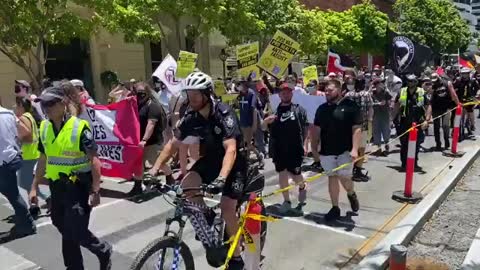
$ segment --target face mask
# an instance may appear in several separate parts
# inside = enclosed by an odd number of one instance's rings
[[[353,91],[355,88],[356,87],[352,84],[347,84],[347,86],[346,86],[349,91]]]
[[[245,89],[244,85],[238,85],[237,88],[238,91],[244,91]]]

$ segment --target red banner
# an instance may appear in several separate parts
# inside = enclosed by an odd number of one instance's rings
[[[98,154],[102,162],[102,176],[115,177],[127,179],[131,179],[133,174],[142,172],[142,160],[143,150],[138,145],[140,141],[140,128],[136,97],[132,97],[113,104],[105,105],[90,105],[86,104],[86,111],[79,117],[86,120],[90,123],[95,142],[98,146]]]

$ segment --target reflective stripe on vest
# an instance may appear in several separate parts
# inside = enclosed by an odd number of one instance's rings
[[[35,160],[39,158],[40,157],[40,153],[38,150],[38,145],[39,139],[38,128],[35,120],[31,114],[27,112],[27,113],[22,114],[30,121],[32,128],[31,127],[32,137],[32,142],[30,143],[23,143],[21,148],[22,150],[22,156],[24,160]]]
[[[406,111],[408,94],[408,90],[406,87],[401,89],[399,100],[400,104],[403,108],[403,116],[406,116]],[[416,92],[417,96],[417,105],[418,107],[422,107],[424,104],[424,95],[425,93],[423,89],[421,88],[417,88]]]
[[[40,129],[42,143],[44,147],[47,160],[45,177],[54,181],[60,179],[60,174],[64,174],[68,176],[81,172],[89,172],[91,169],[90,162],[86,154],[80,150],[80,141],[81,133],[86,125],[88,128],[88,122],[73,116],[63,124],[64,125],[56,137],[55,136],[51,122],[46,120],[42,122]]]

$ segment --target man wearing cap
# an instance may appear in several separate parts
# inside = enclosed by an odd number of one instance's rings
[[[466,103],[470,102],[475,101],[477,92],[480,88],[480,87],[476,80],[470,78],[471,69],[463,66],[460,70],[460,77],[456,79],[453,85],[457,95],[461,103]],[[475,118],[473,109],[475,105],[468,105],[464,107],[464,115],[468,117],[470,124],[470,134],[471,136],[471,131],[475,131]]]
[[[279,95],[281,102],[276,109],[276,113],[266,118],[262,124],[264,131],[270,124],[270,139],[269,152],[275,166],[275,170],[279,173],[279,180],[280,188],[284,188],[288,186],[288,180],[290,176],[294,182],[300,185],[298,199],[299,203],[297,209],[300,211],[306,200],[306,186],[303,182],[303,177],[301,173],[301,166],[303,161],[304,151],[303,145],[306,135],[308,124],[306,112],[300,105],[292,103],[293,93],[294,90],[291,84],[283,83],[280,87],[280,91]],[[292,209],[292,205],[288,190],[283,193],[284,201],[279,211],[284,215],[289,213]]]
[[[78,79],[74,79],[69,82],[79,91],[79,94],[81,101],[86,103],[87,104],[91,105],[95,105],[95,103],[93,99],[90,96],[87,90],[85,89],[83,81],[82,81]]]
[[[64,263],[67,269],[75,269],[84,270],[80,246],[88,249],[98,257],[101,270],[111,269],[111,259],[112,247],[106,242],[97,238],[88,228],[91,208],[100,204],[100,175],[101,163],[97,155],[97,147],[87,121],[68,115],[66,109],[68,102],[64,90],[58,87],[51,87],[44,90],[41,96],[36,99],[48,115],[48,120],[42,121],[40,128],[40,141],[38,147],[41,154],[39,159],[33,184],[29,196],[32,203],[38,203],[37,192],[39,183],[48,183],[51,191],[51,214],[52,224],[58,229],[62,236],[62,251]]]
[[[46,117],[41,109],[40,105],[33,102],[36,97],[37,96],[32,93],[32,89],[30,84],[25,80],[15,80],[15,84],[14,91],[16,97],[20,97],[23,98],[25,97],[32,101],[32,105],[35,109],[41,118],[43,119]]]
[[[460,105],[460,103],[453,86],[452,82],[440,77],[438,73],[432,73],[431,78],[432,93],[430,103],[431,101],[433,123],[434,127],[434,135],[436,144],[435,151],[442,151],[442,144],[440,136],[440,126],[443,131],[443,137],[445,149],[449,149],[450,145],[449,138],[451,113],[448,111],[452,108],[452,104]],[[436,118],[442,115],[442,117]]]
[[[418,87],[418,82],[417,78],[414,74],[406,75],[407,87],[401,89],[400,93],[396,98],[395,103],[394,116],[400,117],[398,134],[402,134],[412,127],[413,122],[421,126],[418,129],[418,135],[416,147],[415,164],[415,169],[421,171],[421,168],[418,164],[418,154],[420,145],[424,140],[424,135],[423,130],[428,128],[428,122],[431,121],[431,107],[429,103],[424,90]],[[408,133],[400,138],[401,145],[400,154],[402,170],[405,170],[408,150]]]

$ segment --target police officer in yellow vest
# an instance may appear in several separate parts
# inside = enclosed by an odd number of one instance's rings
[[[395,105],[394,116],[400,117],[400,124],[398,134],[402,134],[412,127],[413,122],[420,126],[418,129],[418,134],[416,148],[416,152],[415,169],[421,171],[421,168],[418,164],[418,157],[419,147],[425,138],[423,130],[428,128],[428,124],[431,120],[431,106],[424,90],[418,86],[418,81],[416,76],[412,74],[406,76],[407,87],[401,89],[400,93],[395,100]],[[409,136],[406,134],[400,138],[401,145],[400,154],[402,166],[401,164],[402,170],[405,170],[408,150],[408,144]]]
[[[96,153],[97,147],[95,143],[87,121],[68,115],[67,110],[67,101],[64,90],[59,87],[50,87],[45,90],[41,96],[36,99],[41,105],[49,120],[44,120],[40,126],[40,137],[39,150],[41,154],[38,162],[35,179],[30,192],[30,200],[34,203],[37,199],[36,191],[39,183],[47,181],[50,186],[51,194],[51,216],[52,222],[62,235],[62,248],[64,263],[67,270],[84,270],[80,246],[85,247],[98,257],[101,270],[111,269],[111,258],[112,250],[111,245],[93,235],[88,228],[91,209],[100,203],[100,175],[101,163]]]

